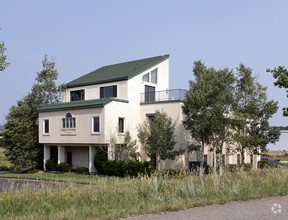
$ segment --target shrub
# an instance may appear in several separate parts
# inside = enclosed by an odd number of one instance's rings
[[[9,171],[11,169],[6,166],[2,165],[1,167],[0,165],[0,171]]]
[[[142,162],[130,160],[125,160],[127,161],[121,160],[117,160],[119,161],[106,161],[103,165],[104,172],[106,175],[113,176],[122,176],[120,177],[129,176],[137,176],[140,174],[146,174],[150,175],[151,173],[151,164],[148,162]]]
[[[246,163],[244,166],[244,171],[251,171],[253,167],[253,165],[249,163]]]
[[[72,165],[66,162],[62,162],[58,164],[57,165],[57,170],[61,172],[70,172],[68,171],[72,169]]]
[[[46,161],[45,166],[46,170],[51,171],[57,171],[57,162],[54,160],[49,159],[49,160]]]
[[[79,174],[89,174],[89,169],[85,167],[78,167],[75,169],[73,170]]]
[[[100,150],[96,152],[94,158],[94,165],[99,175],[100,174],[105,174],[103,167],[103,164],[108,161],[108,156],[107,152]]]
[[[29,169],[22,172],[24,173],[31,174],[38,173],[39,170],[37,169],[32,168],[34,169]]]
[[[262,160],[258,161],[258,168],[262,169],[273,168],[275,167],[274,164],[266,160]]]

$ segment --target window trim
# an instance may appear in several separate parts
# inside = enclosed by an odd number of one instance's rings
[[[50,135],[50,122],[49,118],[45,118],[44,120],[43,118],[43,135],[47,135],[46,136]],[[45,126],[46,128],[45,121],[48,121],[48,133],[45,132]]]
[[[91,134],[97,135],[101,134],[101,119],[100,115],[92,115],[91,118]],[[99,119],[99,131],[98,132],[94,132],[94,118],[95,118],[98,117]]]
[[[65,114],[65,117],[61,119],[61,129],[76,129],[77,125],[76,117],[73,117],[72,114],[69,112]],[[73,120],[69,120],[70,123],[67,123],[68,120],[66,120],[71,118]],[[65,127],[63,126],[63,122],[65,119]],[[67,117],[68,113],[69,114],[71,115],[71,117]],[[72,122],[72,125],[74,124],[74,126],[70,126],[68,125],[71,125]],[[66,126],[67,124],[68,126]],[[74,123],[73,122],[74,120]]]

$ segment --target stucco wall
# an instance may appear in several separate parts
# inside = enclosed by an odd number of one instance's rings
[[[67,161],[67,152],[72,152],[72,162],[73,168],[82,167],[89,167],[89,147],[84,147],[85,146],[81,147],[65,147],[65,161]]]

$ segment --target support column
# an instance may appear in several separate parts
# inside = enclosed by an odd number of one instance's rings
[[[65,162],[65,147],[63,146],[58,146],[58,164],[62,162]]]
[[[45,171],[46,169],[45,165],[46,161],[50,159],[50,146],[47,146],[45,143],[44,146],[44,150],[43,151],[44,155],[43,159],[44,167],[43,165],[44,169]]]
[[[90,146],[89,147],[89,173],[96,173],[97,171],[94,165],[94,158],[96,151],[96,147]]]

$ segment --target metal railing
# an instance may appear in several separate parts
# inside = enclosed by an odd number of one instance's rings
[[[180,100],[184,100],[185,98],[186,90],[182,89],[174,89],[170,90],[165,90],[159,91],[145,92],[140,94],[141,96],[141,102],[152,102],[163,101]]]

